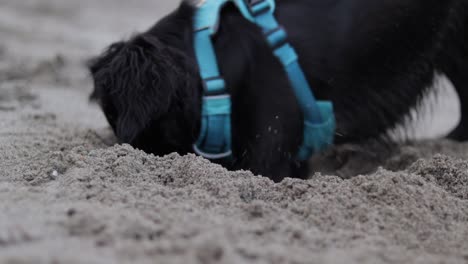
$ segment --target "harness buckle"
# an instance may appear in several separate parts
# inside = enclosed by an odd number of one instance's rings
[[[197,154],[209,159],[220,159],[229,157],[232,153],[231,148],[231,100],[229,94],[222,94],[224,95],[212,96],[203,96],[202,119],[201,129],[199,138],[194,145],[194,149]]]
[[[202,82],[205,97],[206,96],[219,96],[225,94],[226,94],[226,85],[224,79],[220,76],[216,76],[218,77],[214,77],[203,79]]]
[[[271,5],[269,1],[265,0],[244,0],[245,3],[251,15],[255,17],[261,15],[270,11],[272,11],[273,7]]]
[[[318,101],[317,103],[322,116],[324,117],[322,122],[318,123],[313,123],[306,121],[304,123],[304,135],[303,142],[299,150],[297,158],[302,161],[308,160],[313,154],[324,150],[329,147],[333,144],[334,136],[334,132],[336,128],[333,105],[330,101]]]
[[[283,46],[288,43],[288,36],[286,31],[282,26],[278,26],[278,27],[264,33],[265,36],[272,49],[275,50]]]

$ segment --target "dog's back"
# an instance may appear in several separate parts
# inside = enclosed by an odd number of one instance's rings
[[[461,0],[449,1],[427,0],[392,0],[374,1],[370,0],[348,1],[305,1],[280,2],[279,16],[289,33],[292,41],[301,56],[301,62],[310,78],[320,79],[328,84],[322,89],[316,89],[319,97],[330,98],[335,102],[338,121],[339,142],[359,141],[378,136],[402,121],[412,107],[418,103],[426,88],[431,87],[435,71],[447,74],[452,81],[456,82],[467,72],[468,28],[468,20],[467,1]],[[460,81],[456,86],[468,90],[468,81]]]

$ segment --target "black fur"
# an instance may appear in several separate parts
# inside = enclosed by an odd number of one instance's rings
[[[317,96],[334,102],[338,127],[336,143],[355,142],[383,137],[387,131],[403,121],[411,109],[417,105],[428,87],[432,84],[435,72],[445,73],[454,84],[460,96],[462,107],[462,121],[450,137],[459,140],[468,140],[468,0],[356,0],[352,1],[338,0],[277,0],[277,18],[288,31],[291,42],[300,55],[300,62]],[[95,90],[92,97],[98,100],[119,139],[145,151],[160,155],[172,152],[189,153],[199,133],[202,89],[193,52],[192,31],[193,8],[185,2],[175,11],[147,31],[134,37],[130,40],[112,45],[105,53],[92,61],[91,70],[95,83]],[[227,5],[223,12],[219,31],[214,40],[221,70],[233,98],[232,122],[234,162],[220,162],[229,169],[248,169],[278,181],[288,176],[304,178],[307,174],[307,165],[295,162],[294,158],[302,139],[302,115],[282,67],[272,53],[258,28],[244,19],[232,5]]]

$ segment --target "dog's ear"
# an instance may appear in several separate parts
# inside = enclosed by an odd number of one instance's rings
[[[166,45],[159,41],[157,37],[147,34],[142,34],[125,43],[121,42],[113,45],[100,57],[94,60],[90,66],[91,73],[94,79],[95,89],[91,97],[97,99],[103,109],[117,136],[122,142],[132,143],[139,134],[153,121],[171,112],[184,111],[183,106],[180,102],[182,97],[191,98],[195,97],[195,91],[190,89],[198,81],[194,62],[184,52]]]
[[[100,56],[89,60],[87,64],[91,74],[94,78],[98,73],[98,72],[111,62],[111,61],[116,55],[119,52],[125,47],[125,42],[121,41],[122,42],[117,42],[108,47],[106,51]],[[95,85],[94,89],[89,98],[92,101],[98,101],[101,97],[103,91],[101,86]],[[96,81],[95,77],[93,81]]]

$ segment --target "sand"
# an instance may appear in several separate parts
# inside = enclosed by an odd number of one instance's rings
[[[86,101],[92,86],[84,66],[87,59],[101,50],[111,41],[130,35],[132,31],[145,28],[176,4],[169,1],[131,1],[13,0],[0,0],[0,263],[468,263],[468,145],[442,140],[431,140],[405,144],[391,149],[375,144],[362,146],[348,145],[333,149],[311,161],[317,171],[308,181],[288,179],[278,184],[245,171],[231,172],[193,155],[182,157],[176,154],[160,157],[146,154],[127,145],[118,145],[99,109]]]

